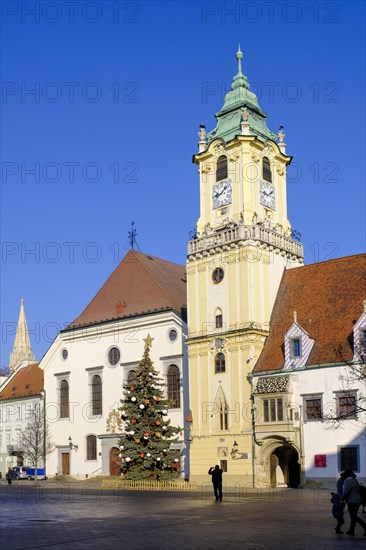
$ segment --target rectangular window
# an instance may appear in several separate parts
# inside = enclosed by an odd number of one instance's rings
[[[360,471],[359,470],[359,446],[354,446],[340,447],[339,450],[339,471],[343,471],[347,469],[350,469],[356,472]]]
[[[321,396],[317,397],[309,397],[305,398],[305,404],[304,408],[305,416],[305,420],[309,421],[320,420],[322,419],[322,400]]]
[[[272,398],[270,399],[264,399],[263,404],[263,418],[264,422],[278,422],[283,421],[283,402],[282,398]]]
[[[366,348],[366,330],[363,330],[361,333],[361,347],[363,352],[365,352]]]
[[[297,338],[292,340],[292,357],[300,357],[301,355],[301,346],[300,339]]]
[[[338,416],[343,419],[353,419],[357,418],[357,409],[356,394],[350,394],[348,395],[339,395],[337,398],[337,406]]]
[[[224,471],[222,472],[227,472],[227,460],[220,460],[220,468]]]

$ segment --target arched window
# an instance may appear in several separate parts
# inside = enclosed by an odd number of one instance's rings
[[[270,164],[268,157],[263,157],[262,166],[262,175],[263,179],[269,182],[272,182],[272,176]]]
[[[215,373],[220,373],[225,372],[225,355],[222,353],[217,353],[215,357]]]
[[[228,430],[228,408],[226,402],[220,401],[219,410],[219,427],[220,431],[227,430]]]
[[[67,381],[66,380],[62,380],[60,384],[60,418],[69,418],[69,385]]]
[[[96,460],[97,458],[97,439],[95,435],[89,435],[86,437],[87,447],[87,460]]]
[[[169,365],[167,372],[167,393],[169,405],[169,408],[180,408],[180,373],[179,368],[175,365]]]
[[[101,415],[102,413],[102,381],[100,376],[99,375],[95,375],[92,379],[92,415]]]
[[[228,420],[228,411],[229,409],[225,395],[221,386],[220,386],[217,393],[215,400],[215,408],[218,413],[214,415],[215,417],[214,422],[216,431],[223,431],[228,430],[229,425]]]
[[[227,178],[227,158],[224,154],[218,158],[217,162],[216,171],[216,181],[219,181],[224,179]]]
[[[215,328],[222,328],[223,326],[223,317],[222,312],[219,308],[216,312],[215,319]]]
[[[133,385],[135,382],[135,375],[136,371],[134,370],[130,370],[127,375],[127,384],[129,385]]]

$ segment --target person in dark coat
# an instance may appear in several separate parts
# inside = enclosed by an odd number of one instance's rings
[[[341,531],[341,528],[344,523],[344,504],[345,503],[341,502],[339,494],[332,492],[331,495],[332,495],[331,502],[333,506],[332,507],[332,511],[333,517],[337,520],[337,524],[335,528],[336,533],[339,534],[343,534],[343,531]]]
[[[221,502],[222,500],[222,475],[223,471],[219,466],[219,465],[214,466],[216,467],[210,467],[208,474],[211,475],[212,479],[214,493],[216,501],[220,500]]]
[[[364,531],[363,535],[366,536],[366,524],[357,514],[362,502],[361,494],[360,490],[360,486],[353,471],[349,469],[344,471],[344,479],[343,492],[341,498],[341,500],[346,502],[347,504],[351,522],[350,527],[346,534],[350,535],[354,535],[354,532],[356,524],[357,523],[363,527]]]
[[[9,485],[10,484],[12,483],[12,470],[10,467],[7,472],[6,477]]]

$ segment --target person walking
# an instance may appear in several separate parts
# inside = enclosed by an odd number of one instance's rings
[[[13,469],[9,468],[6,475],[7,480],[9,485],[12,483],[12,470]]]
[[[346,534],[350,535],[354,535],[355,527],[357,523],[363,527],[364,531],[363,535],[366,536],[366,524],[357,514],[362,502],[360,490],[360,486],[355,474],[351,469],[344,470],[344,482],[342,495],[341,500],[346,502],[347,504],[351,522],[350,527]]]
[[[345,505],[344,501],[340,500],[343,492],[344,478],[344,472],[341,472],[337,481],[336,488],[336,493],[332,492],[331,494],[332,498],[331,499],[332,507],[332,511],[333,517],[337,520],[337,524],[335,530],[337,534],[343,534],[343,531],[341,531],[341,528],[344,523],[344,509]]]
[[[216,467],[210,467],[208,474],[211,475],[212,479],[214,493],[216,501],[220,500],[221,502],[222,500],[222,475],[223,471],[219,466],[219,465],[214,466]]]

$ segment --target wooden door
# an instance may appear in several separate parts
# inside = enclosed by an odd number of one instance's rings
[[[62,461],[62,475],[66,475],[64,476],[70,475],[70,454],[68,453],[61,453]]]
[[[119,450],[117,447],[113,447],[110,451],[109,461],[109,465],[110,475],[113,476],[119,476],[120,474],[120,470],[121,466],[119,456],[118,458]]]

